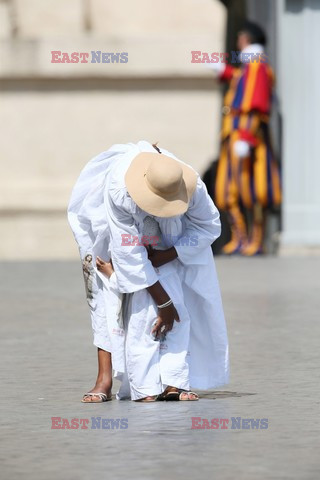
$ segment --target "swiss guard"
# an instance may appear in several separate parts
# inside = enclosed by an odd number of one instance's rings
[[[215,185],[215,201],[219,209],[227,211],[231,229],[231,239],[223,248],[223,253],[228,254],[239,253],[246,256],[252,256],[263,252],[264,228],[267,208],[280,206],[281,198],[280,174],[278,165],[273,152],[270,136],[269,125],[274,75],[264,52],[266,37],[262,29],[252,22],[246,22],[238,33],[237,46],[239,51],[238,58],[241,63],[240,68],[226,63],[211,64],[222,82],[228,82],[229,87],[224,98],[220,154]],[[244,215],[245,210],[252,221],[252,228],[248,231]]]

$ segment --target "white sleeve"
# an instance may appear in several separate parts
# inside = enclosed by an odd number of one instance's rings
[[[131,293],[149,287],[158,281],[158,276],[148,257],[146,247],[135,244],[132,244],[134,238],[141,238],[133,220],[132,211],[135,205],[126,190],[124,188],[107,191],[105,197],[106,208],[112,243],[112,250],[111,255],[118,285],[118,290],[122,293]]]
[[[112,290],[117,293],[121,293],[119,291],[119,287],[117,279],[115,272],[114,271],[110,277],[109,277],[105,274],[101,272],[95,267],[94,269],[97,275],[102,281],[106,287]]]
[[[222,76],[225,70],[227,64],[222,62],[219,60],[218,62],[214,63],[205,63],[205,67],[211,70],[216,78],[218,78]]]
[[[174,245],[178,255],[178,259],[185,265],[205,264],[207,261],[207,250],[211,245],[221,234],[221,225],[219,212],[207,192],[206,186],[200,178],[198,178],[197,187],[190,202],[189,207],[185,215],[185,226],[184,235]]]

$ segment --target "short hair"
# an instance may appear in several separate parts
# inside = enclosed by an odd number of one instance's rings
[[[267,38],[265,33],[263,29],[257,24],[253,22],[246,20],[243,24],[241,28],[239,29],[239,33],[241,32],[246,33],[250,36],[251,43],[258,43],[265,46],[267,42]]]

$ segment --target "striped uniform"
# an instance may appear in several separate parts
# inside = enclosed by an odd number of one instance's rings
[[[225,96],[223,110],[224,114],[221,137],[221,149],[215,188],[215,199],[217,206],[221,209],[229,209],[239,204],[250,210],[254,204],[259,204],[264,207],[277,206],[281,201],[280,175],[278,165],[273,154],[268,126],[274,77],[272,69],[267,63],[253,62],[236,69],[228,64],[219,80],[230,82],[230,86]],[[249,143],[251,152],[248,157],[241,159],[235,154],[233,146],[237,140],[244,140]]]

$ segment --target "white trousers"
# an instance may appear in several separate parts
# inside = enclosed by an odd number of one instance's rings
[[[126,333],[125,350],[127,379],[130,387],[131,400],[137,400],[148,396],[161,394],[167,385],[189,390],[189,369],[187,360],[190,330],[190,319],[183,301],[183,294],[179,278],[176,273],[172,273],[168,276],[158,278],[160,282],[172,300],[179,314],[180,322],[175,322],[172,330],[167,333],[164,341],[155,340],[151,332],[157,317],[157,308],[151,296],[146,289],[134,293],[132,297],[131,310],[125,329]]]
[[[91,317],[95,346],[111,352],[112,356],[113,369],[118,372],[125,372],[116,375],[123,382],[117,395],[119,399],[131,397],[132,400],[137,400],[148,396],[161,394],[167,385],[189,390],[189,376],[188,353],[190,330],[190,320],[188,312],[184,304],[183,294],[179,277],[176,272],[172,271],[158,279],[172,300],[180,318],[180,322],[175,321],[172,330],[166,334],[166,338],[162,341],[155,340],[151,332],[157,319],[157,308],[150,294],[146,289],[135,292],[132,296],[131,303],[125,323],[125,332],[118,326],[116,312],[119,306],[117,297],[115,293],[104,288],[99,288],[96,295],[94,305],[91,305]]]

